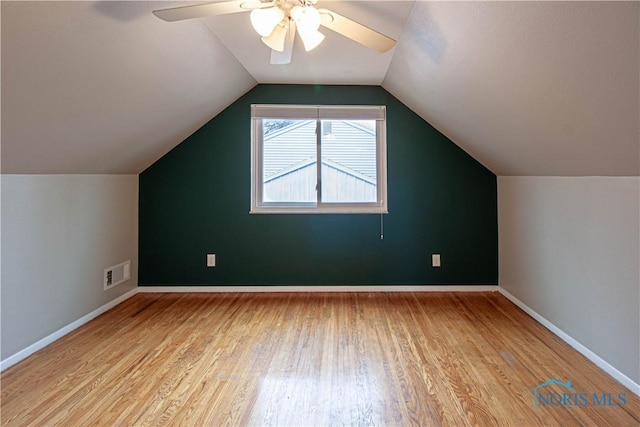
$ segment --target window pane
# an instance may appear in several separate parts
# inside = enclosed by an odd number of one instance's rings
[[[263,202],[304,203],[317,202],[316,185],[317,185],[316,124],[316,120],[299,120],[263,119]]]
[[[376,120],[322,120],[322,138],[321,142],[322,164],[322,201],[326,203],[373,203],[377,202],[376,149]]]

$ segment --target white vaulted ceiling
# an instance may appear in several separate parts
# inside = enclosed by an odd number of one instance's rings
[[[168,2],[2,2],[2,173],[57,173],[88,174],[139,173],[192,133],[254,85],[255,81],[211,32],[200,22],[179,26],[168,25],[151,14],[152,9],[172,5]]]
[[[326,41],[309,54],[297,43],[290,66],[269,65],[269,51],[250,27],[247,13],[168,23],[153,16],[151,10],[188,4],[181,2],[1,2],[2,64],[1,173],[139,173],[258,83],[345,84],[379,84],[498,175],[640,175],[640,22],[640,2],[457,2],[320,0],[319,7],[327,7],[399,40],[397,47],[381,55],[326,29]]]
[[[392,62],[383,86],[442,132],[499,175],[638,175],[640,171],[640,85],[640,2],[417,2]]]

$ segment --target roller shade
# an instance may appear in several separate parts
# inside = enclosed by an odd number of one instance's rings
[[[343,105],[329,106],[313,106],[252,104],[251,107],[252,118],[287,119],[324,119],[347,120],[385,120],[386,110],[386,106],[347,106]]]

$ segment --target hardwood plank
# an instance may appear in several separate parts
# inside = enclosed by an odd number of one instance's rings
[[[640,426],[640,399],[498,293],[399,293],[139,294],[1,374],[1,425],[266,425],[483,425],[585,425]],[[550,379],[571,380],[575,393],[626,393],[625,406],[606,406],[593,404],[534,406],[532,388]],[[562,394],[565,390],[550,385],[550,390]]]

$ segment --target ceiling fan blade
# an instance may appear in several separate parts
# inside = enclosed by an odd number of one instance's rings
[[[318,9],[321,16],[321,25],[326,27],[355,41],[363,45],[382,53],[386,52],[394,46],[396,41],[372,29],[352,20],[327,9]]]
[[[296,26],[294,21],[289,19],[286,37],[285,36],[284,50],[280,52],[274,49],[271,50],[270,64],[275,65],[285,65],[290,63],[292,57],[293,45],[295,38]]]
[[[170,22],[203,17],[217,15],[221,15],[242,12],[260,8],[272,7],[274,2],[262,2],[259,0],[233,0],[196,5],[192,5],[158,10],[153,11],[154,15],[163,20]]]

